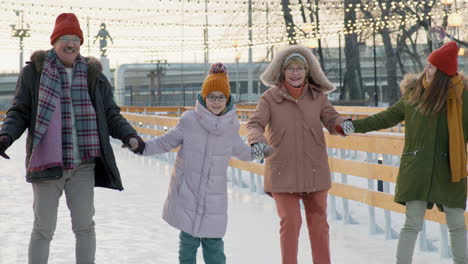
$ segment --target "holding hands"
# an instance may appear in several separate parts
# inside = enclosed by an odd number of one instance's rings
[[[256,143],[252,145],[251,149],[253,158],[259,161],[263,161],[264,158],[268,157],[274,153],[275,152],[275,148],[266,144],[267,143]]]
[[[341,135],[343,136],[347,136],[353,133],[354,133],[355,129],[353,123],[350,121],[352,120],[345,120],[340,124],[335,126],[335,131]]]
[[[143,152],[145,148],[145,143],[139,135],[138,135],[133,134],[128,136],[124,139],[124,143],[122,146],[123,148],[127,148],[136,154],[143,154]]]

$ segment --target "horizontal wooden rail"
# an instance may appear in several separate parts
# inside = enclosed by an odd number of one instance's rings
[[[159,107],[153,106],[122,106],[121,109],[123,112],[134,113],[154,113],[160,116],[178,117],[184,112],[188,110],[193,110],[195,107],[171,106],[163,106]],[[359,119],[364,118],[379,112],[387,108],[375,107],[359,107],[339,106],[335,106],[338,112],[343,116],[348,117],[352,119]],[[237,115],[240,120],[246,120],[255,112],[256,105],[237,105]],[[381,132],[404,132],[404,122],[398,127],[381,130]]]
[[[334,158],[329,158],[329,167],[333,172],[356,176],[364,178],[380,180],[395,183],[398,175],[398,167],[386,165],[379,164],[375,164],[364,162]]]
[[[175,112],[179,110],[184,111],[189,110],[194,108],[192,107],[176,106],[122,106],[121,109],[126,112],[168,112]],[[367,114],[374,114],[382,111],[387,108],[381,107],[374,107],[352,106],[334,106],[337,111],[342,112],[347,112]],[[248,105],[236,104],[236,109],[248,112],[248,110],[256,110],[256,104]]]
[[[255,104],[251,104],[247,105],[243,104],[236,104],[236,108],[239,109],[250,109],[254,110],[255,109],[257,105]]]
[[[178,112],[182,113],[188,109],[186,107],[178,106],[166,106],[162,107],[148,106],[123,106],[122,105],[121,110],[125,112],[140,113],[147,113],[168,112]]]
[[[4,123],[3,122],[3,121],[6,115],[6,111],[0,111],[0,122]]]
[[[401,155],[403,149],[404,143],[404,134],[400,133],[390,133],[372,132],[361,134],[356,133],[346,137],[336,136],[332,136],[325,130],[325,138],[327,147],[360,151],[367,152],[386,154],[395,155]]]
[[[128,113],[124,113],[122,114],[128,121],[132,122],[153,125],[157,125],[170,127],[174,127],[178,124],[179,118],[171,117],[151,116],[139,114]]]
[[[404,214],[405,212],[405,207],[393,201],[394,197],[393,195],[386,193],[374,191],[341,183],[333,182],[332,188],[329,192],[330,194],[366,204]],[[426,210],[425,219],[444,224],[446,224],[445,214],[438,211],[436,205],[432,210]],[[465,221],[468,225],[468,212],[465,212]]]
[[[334,106],[335,109],[340,112],[358,112],[374,114],[382,111],[386,109],[385,107],[372,107],[354,106]]]
[[[404,143],[404,137],[402,133],[388,133],[372,132],[364,134],[354,134],[347,137],[346,138],[342,137],[331,136],[328,132],[325,131],[325,137],[328,147],[343,149],[349,149],[353,150],[385,154],[400,155],[402,151]],[[179,119],[172,117],[149,116],[138,114],[123,113],[123,116],[128,120],[135,123],[139,123],[153,125],[167,126],[168,128],[175,127]],[[241,122],[241,126],[239,132],[241,136],[247,136],[247,130],[245,126],[245,122]]]
[[[194,109],[194,107],[181,107],[175,106],[159,107],[151,106],[145,107],[141,106],[123,106],[121,108],[123,112],[130,113],[134,113],[155,114],[158,116],[174,117],[178,117],[185,111]],[[367,117],[375,113],[385,109],[386,108],[370,108],[368,109],[364,107],[338,107],[340,114],[351,119],[359,119]],[[243,105],[237,109],[237,115],[239,119],[246,121],[254,113],[256,105]],[[380,130],[380,132],[404,132],[404,127],[403,123],[396,127]]]
[[[368,152],[397,155],[400,155],[402,151],[404,143],[404,137],[402,133],[389,133],[371,132],[364,134],[353,134],[345,138],[344,137],[332,136],[324,129],[326,142],[328,147]],[[169,129],[177,125],[179,118],[172,117],[150,116],[140,114],[128,113],[123,113],[123,116],[129,121],[137,124],[141,123],[147,125],[154,125],[165,126]],[[242,122],[238,133],[242,136],[247,136],[246,122]]]

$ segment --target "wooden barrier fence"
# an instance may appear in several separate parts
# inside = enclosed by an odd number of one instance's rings
[[[347,201],[351,200],[369,205],[370,227],[371,233],[378,229],[375,222],[374,207],[385,209],[386,232],[390,234],[386,238],[395,238],[391,236],[392,228],[390,222],[390,211],[405,213],[405,208],[393,201],[394,196],[388,192],[388,184],[396,182],[399,167],[360,161],[363,159],[350,159],[329,155],[329,165],[332,172],[342,174],[342,182],[333,181],[330,191],[332,202],[329,206],[334,212],[331,217],[337,219],[334,214],[338,214],[335,208],[334,196],[343,198],[343,212],[345,220],[350,218],[347,207]],[[400,156],[404,143],[404,134],[400,133],[374,132],[363,134],[354,134],[347,137],[333,136],[324,130],[327,147],[335,151],[343,153],[348,152],[373,154]],[[123,115],[134,126],[138,133],[153,136],[161,136],[177,124],[182,113],[187,110],[193,109],[193,107],[122,107]],[[263,175],[264,165],[253,162],[246,162],[235,159],[231,159],[229,166],[238,172],[243,171],[250,172],[251,178],[251,190],[263,193],[261,175]],[[384,108],[346,107],[335,106],[341,115],[355,119],[365,117],[384,110]],[[442,224],[446,224],[445,215],[435,208],[426,212],[425,219]],[[441,225],[441,254],[444,258],[449,256],[447,233],[446,228]],[[368,188],[359,187],[347,184],[346,175],[351,175],[368,180]],[[425,250],[432,250],[424,228],[420,236],[420,249]],[[238,107],[238,116],[246,118],[252,113],[255,106]],[[376,191],[372,187],[375,181],[382,181],[387,187],[386,192]],[[247,133],[245,122],[241,122],[241,126],[239,130],[240,135],[245,137]],[[385,131],[396,132],[404,132],[403,124]],[[3,121],[6,112],[0,110],[0,125]],[[468,227],[468,212],[465,212],[465,220]],[[175,149],[173,153],[179,150]]]
[[[329,211],[331,219],[340,219],[336,206],[335,196],[343,198],[343,219],[345,223],[354,223],[348,208],[348,199],[368,205],[369,217],[369,233],[373,234],[384,232],[386,239],[393,239],[397,237],[396,231],[392,228],[390,211],[405,214],[405,207],[393,201],[394,197],[389,191],[389,184],[396,182],[399,167],[393,166],[334,157],[329,157],[329,165],[332,172],[342,174],[342,183],[333,181],[331,190],[329,191],[330,197]],[[347,151],[375,153],[398,156],[402,153],[404,142],[404,133],[391,133],[373,132],[365,134],[354,134],[347,137],[332,136],[325,130],[325,139],[328,147],[342,152]],[[155,136],[163,135],[168,129],[177,125],[178,118],[147,116],[138,114],[124,113],[125,118],[136,125],[135,127],[139,133]],[[232,169],[231,178],[231,184],[241,186],[243,182],[241,170],[250,173],[250,191],[263,193],[261,176],[265,165],[253,162],[246,162],[236,159],[231,159],[229,165]],[[449,259],[450,254],[445,216],[435,208],[427,211],[424,218],[440,224],[440,256]],[[435,250],[427,236],[425,225],[419,236],[420,250],[427,251]],[[368,188],[359,187],[347,184],[347,175],[368,179]],[[379,231],[382,229],[376,224],[375,208],[384,208],[385,231]],[[373,187],[376,181],[381,181],[385,192],[375,191]],[[246,136],[247,132],[244,121],[239,130],[240,136]],[[468,213],[465,212],[465,220],[468,227]],[[172,153],[179,151],[175,149]]]
[[[363,134],[354,134],[347,137],[333,136],[329,134],[325,131],[327,147],[338,149],[376,153],[391,155],[400,155],[402,151],[404,143],[404,137],[402,133],[388,133],[374,132]],[[341,173],[358,177],[395,183],[398,172],[398,167],[338,158],[329,158],[329,164],[332,172]],[[388,210],[401,213],[405,211],[404,207],[394,202],[393,201],[393,195],[376,191],[345,184],[333,182],[333,186],[330,192],[330,194]],[[170,128],[175,126],[178,122],[178,118],[150,116],[128,113],[124,113],[124,117],[131,122],[135,124],[141,124],[134,126],[139,133],[155,136],[163,135],[165,131],[144,127],[139,125],[155,125]],[[258,163],[241,161],[233,158],[230,163],[231,167],[237,168],[263,176],[263,165]],[[434,208],[433,210],[428,210],[426,214],[426,219],[436,222],[446,224],[445,215]],[[244,121],[239,131],[241,136],[246,136],[247,132]],[[468,224],[468,213],[464,213],[467,218],[467,226]]]
[[[374,153],[394,155],[400,155],[402,151],[404,143],[403,133],[387,133],[373,132],[365,134],[354,134],[345,138],[331,135],[325,132],[326,143],[329,148],[341,149]],[[398,168],[393,166],[384,165],[330,157],[329,162],[330,168],[333,172],[346,174],[369,179],[380,180],[391,183],[395,183],[397,178]],[[401,213],[404,213],[404,207],[393,202],[393,196],[389,194],[334,182],[330,193],[337,196],[364,203],[373,206]],[[178,117],[170,117],[157,115],[153,116],[131,113],[123,113],[124,117],[128,120],[133,123],[137,131],[142,134],[157,136],[163,135],[166,131],[146,127],[147,125],[165,127],[169,129],[175,126],[178,121]],[[163,112],[180,114],[188,109],[185,107],[121,107],[124,112],[135,112],[158,113]],[[233,158],[229,166],[260,175],[263,175],[263,165],[251,162],[244,162]],[[445,216],[435,209],[426,212],[426,219],[436,222],[445,223]],[[247,136],[247,131],[245,127],[245,123],[242,123],[239,132],[241,136]],[[339,111],[348,110],[353,110],[353,107],[337,107]],[[2,122],[6,113],[5,111],[0,111],[0,122]],[[372,113],[372,111],[358,108],[361,113]],[[346,114],[353,111],[346,111]],[[468,216],[467,212],[464,216]]]

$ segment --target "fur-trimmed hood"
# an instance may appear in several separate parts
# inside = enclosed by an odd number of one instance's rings
[[[401,94],[403,94],[409,89],[410,89],[415,86],[416,83],[420,75],[420,74],[409,73],[405,75],[403,79],[400,83],[400,90]],[[464,81],[464,89],[467,90],[468,90],[468,76],[465,76],[462,72],[458,72],[458,73]]]
[[[310,84],[312,79],[318,86],[317,89],[325,93],[329,93],[335,90],[336,88],[327,78],[321,68],[320,64],[314,54],[306,47],[302,45],[292,45],[282,49],[276,54],[271,62],[268,66],[264,73],[260,77],[261,81],[267,86],[275,86],[279,84],[280,80],[281,72],[284,61],[286,57],[293,53],[298,53],[302,55],[307,61],[308,66],[308,70],[307,77]]]
[[[88,78],[91,80],[96,80],[101,75],[102,71],[102,64],[96,58],[92,57],[86,57],[85,59],[88,65]],[[42,70],[42,69],[45,59],[47,52],[47,50],[37,50],[31,55],[30,60],[34,65],[35,69],[39,74]]]

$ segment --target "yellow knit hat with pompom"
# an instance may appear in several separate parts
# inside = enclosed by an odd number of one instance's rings
[[[228,100],[230,96],[230,89],[229,80],[227,74],[227,70],[226,66],[222,63],[216,63],[210,66],[209,74],[203,82],[201,94],[203,99],[206,100],[207,95],[213,92],[221,92],[225,95]]]

